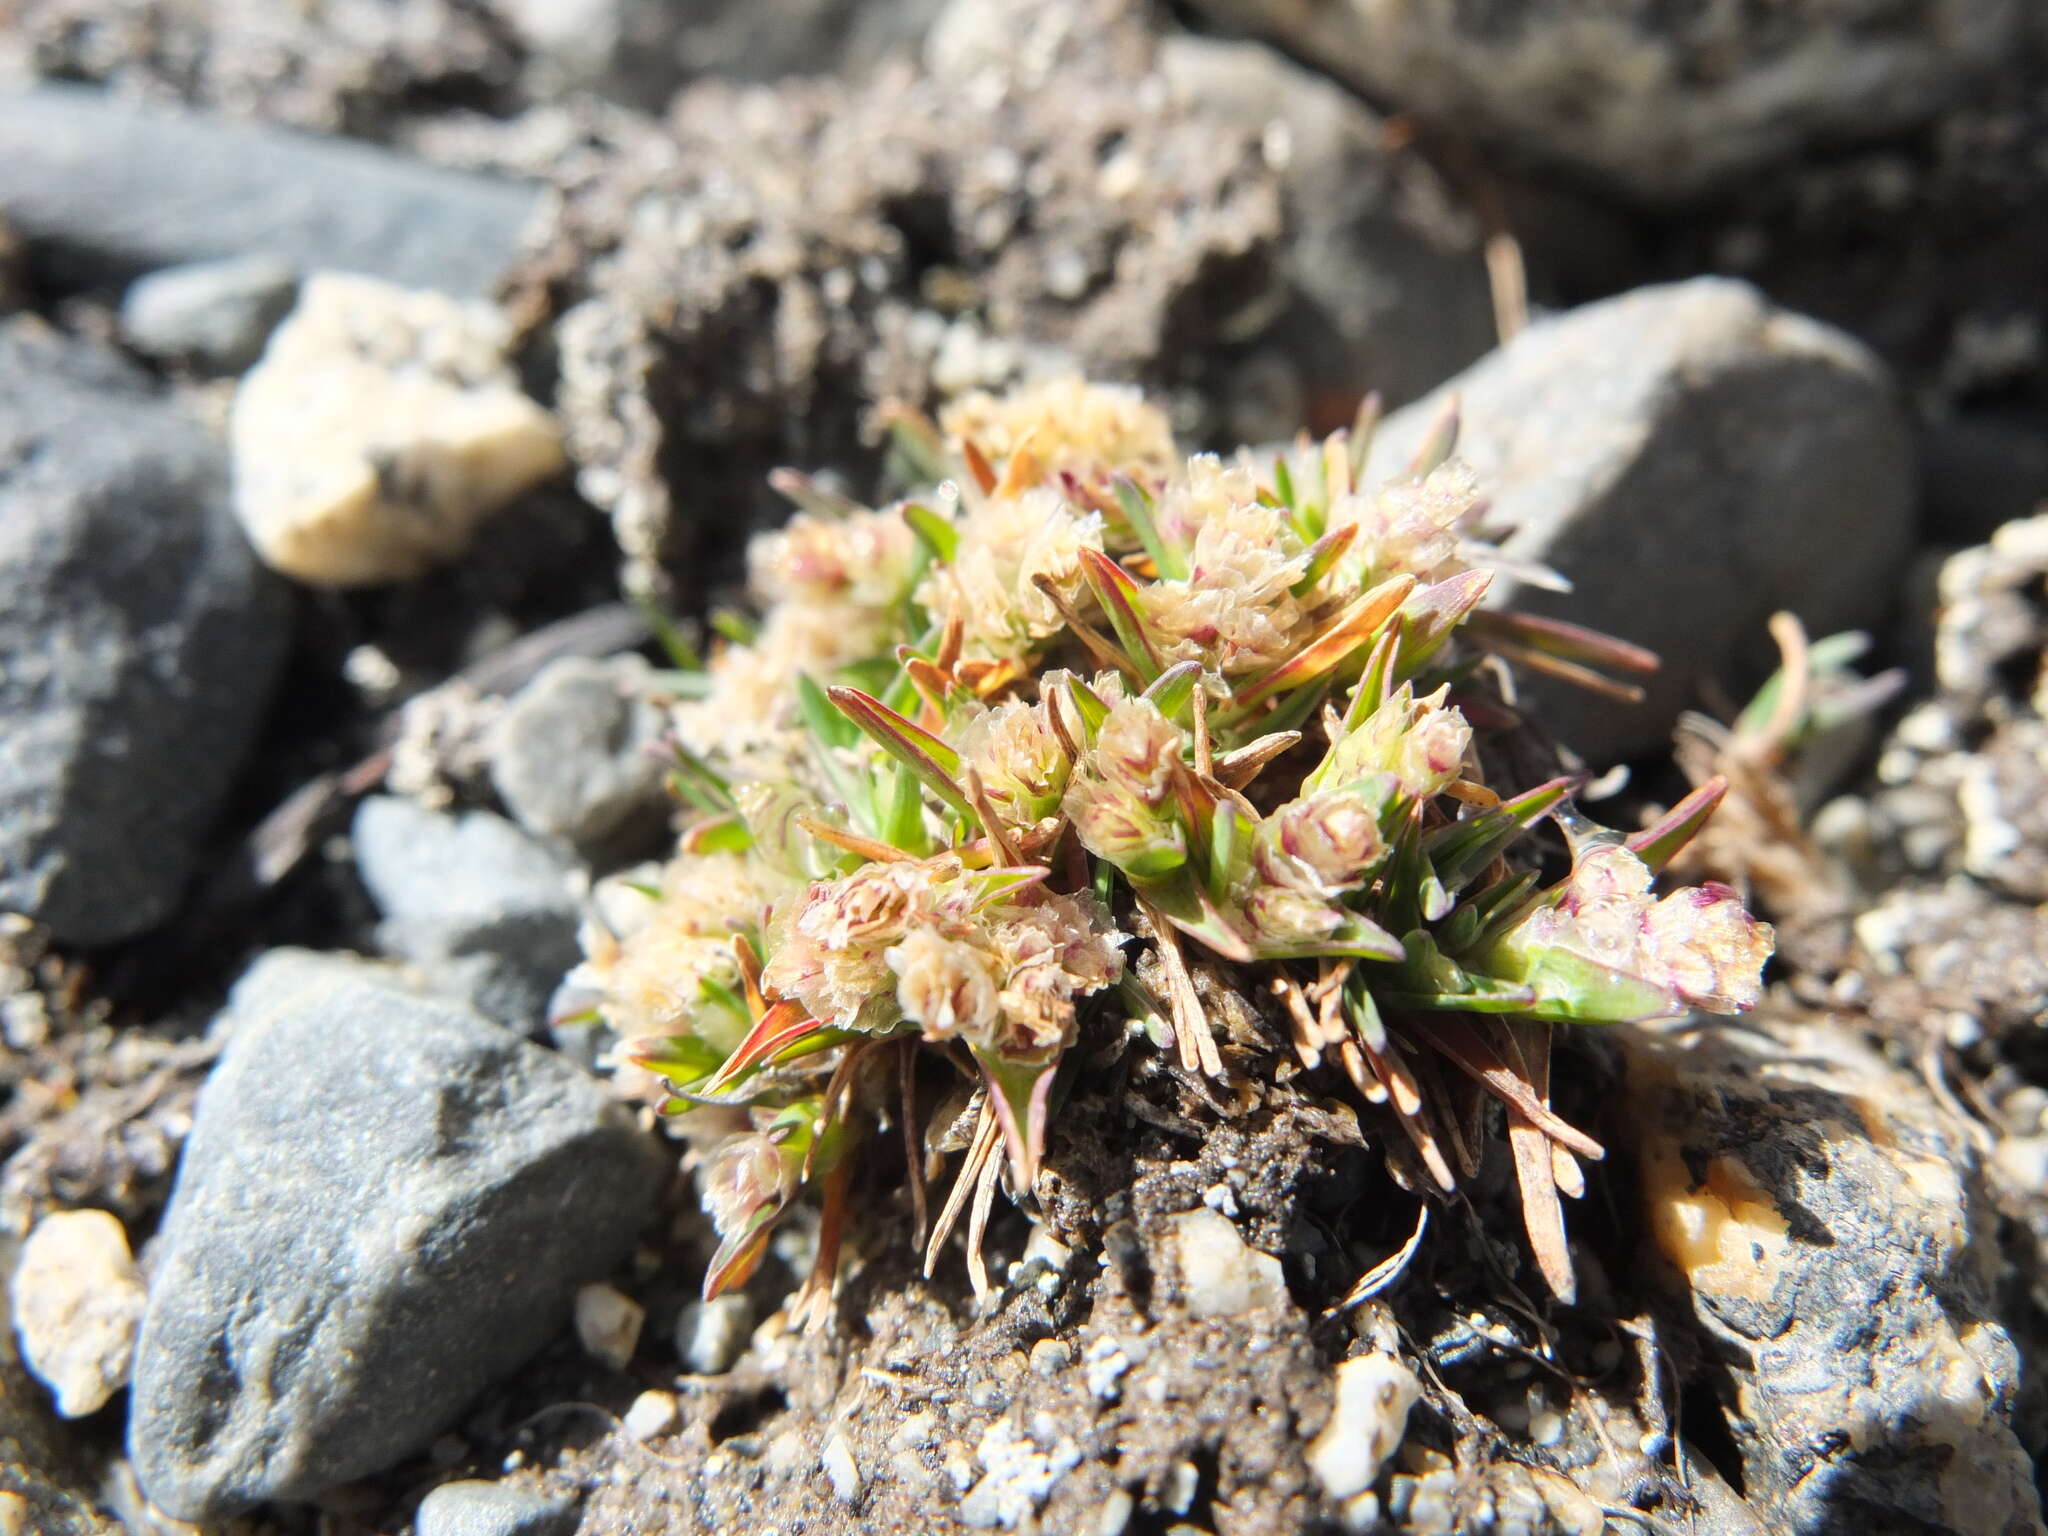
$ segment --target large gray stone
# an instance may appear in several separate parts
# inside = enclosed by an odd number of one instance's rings
[[[23,92],[0,92],[0,203],[12,228],[28,243],[40,279],[54,290],[116,284],[160,267],[232,256],[268,256],[306,272],[318,268],[356,272],[466,297],[486,294],[514,255],[540,194],[531,186],[425,165],[382,149],[182,110],[140,107],[79,86],[45,86]]]
[[[202,428],[151,391],[147,379],[110,352],[63,339],[24,319],[0,329],[0,677],[0,907],[29,912],[70,944],[101,944],[140,934],[170,913],[259,719],[289,641],[284,589],[258,565],[229,512],[224,456]]]
[[[415,964],[440,989],[463,998],[497,1021],[527,1033],[541,1026],[552,991],[581,957],[576,935],[579,911],[569,885],[572,867],[564,857],[506,820],[487,812],[447,815],[395,797],[371,797],[359,807],[351,829],[358,869],[385,920],[377,930],[380,947]]]
[[[1780,0],[1765,8],[1729,0],[1413,0],[1196,0],[1200,10],[1282,44],[1392,110],[1405,110],[1460,139],[1482,138],[1517,156],[1538,158],[1601,178],[1652,201],[1681,197],[1818,145],[1875,138],[1926,119],[2008,62],[2027,26],[2027,0]]]
[[[1663,749],[1678,711],[1698,704],[1708,679],[1739,696],[1765,674],[1767,618],[1781,607],[1796,612],[1815,636],[1877,620],[1889,611],[1910,535],[1914,482],[1908,431],[1881,364],[1849,336],[1769,305],[1745,283],[1704,279],[1634,292],[1541,322],[1381,427],[1367,471],[1375,479],[1401,471],[1451,393],[1463,402],[1457,453],[1475,470],[1508,554],[1548,565],[1575,584],[1567,595],[1500,579],[1490,602],[1580,623],[1648,647],[1664,658],[1641,707],[1630,708],[1561,684],[1532,684],[1532,714],[1564,741],[1597,762]]]
[[[129,1431],[130,1454],[149,1498],[180,1519],[213,1520],[266,1499],[301,1500],[404,1458],[448,1426],[481,1390],[529,1357],[564,1324],[575,1289],[609,1273],[654,1205],[666,1159],[586,1074],[460,1006],[414,993],[380,967],[349,957],[280,950],[261,959],[235,988],[226,1022],[230,1043],[204,1089],[156,1249],[150,1297],[138,1348]]]

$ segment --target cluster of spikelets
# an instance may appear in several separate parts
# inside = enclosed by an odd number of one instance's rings
[[[1635,837],[1585,832],[1565,776],[1506,797],[1483,783],[1476,737],[1514,722],[1494,674],[1503,655],[1583,680],[1655,660],[1571,627],[1479,610],[1499,557],[1472,535],[1481,504],[1444,423],[1403,477],[1365,490],[1357,484],[1371,422],[1264,462],[1178,456],[1163,418],[1132,392],[1071,382],[959,404],[942,424],[899,415],[897,445],[929,490],[880,511],[859,507],[792,473],[777,481],[800,511],[750,550],[757,622],[724,617],[725,644],[702,670],[677,675],[675,790],[693,811],[661,880],[608,891],[576,982],[654,1078],[700,1154],[703,1197],[723,1242],[705,1282],[711,1294],[752,1272],[778,1216],[810,1185],[825,1202],[813,1296],[830,1293],[850,1167],[900,1121],[921,1229],[927,1154],[916,1098],[921,1062],[950,1061],[973,1092],[951,1196],[926,1237],[930,1258],[971,1202],[970,1269],[998,1182],[1027,1198],[1037,1177],[1064,1056],[1088,1030],[1144,1033],[1190,1074],[1257,1068],[1224,1059],[1194,984],[1201,970],[1265,1006],[1276,1049],[1342,1074],[1405,1130],[1427,1174],[1446,1190],[1477,1167],[1488,1096],[1503,1105],[1532,1247],[1553,1290],[1572,1292],[1558,1195],[1584,1189],[1578,1163],[1601,1149],[1549,1108],[1550,1028],[1753,1006],[1771,937],[1725,886],[1653,894],[1652,880],[1704,821],[1720,790],[1711,783]],[[1574,829],[1570,871],[1544,888],[1522,834],[1552,814]]]

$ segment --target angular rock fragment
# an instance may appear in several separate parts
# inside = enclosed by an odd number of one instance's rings
[[[152,392],[145,377],[109,351],[59,338],[24,318],[0,329],[0,669],[0,905],[42,920],[66,944],[98,945],[135,936],[167,917],[256,727],[288,644],[287,595],[258,565],[229,512],[225,463],[203,428]]]
[[[1909,541],[1913,484],[1908,430],[1882,365],[1849,336],[1770,306],[1752,287],[1709,277],[1637,291],[1544,321],[1386,422],[1373,443],[1369,478],[1401,473],[1453,395],[1461,405],[1457,453],[1476,473],[1507,556],[1548,566],[1574,584],[1566,595],[1499,578],[1489,601],[1605,631],[1658,652],[1664,662],[1637,708],[1552,683],[1530,689],[1543,727],[1596,762],[1662,749],[1678,711],[1699,705],[1701,683],[1761,679],[1772,663],[1765,623],[1781,607],[1798,613],[1812,636],[1856,626],[1886,614]]]
[[[237,512],[265,563],[300,580],[323,586],[355,586],[410,578],[465,551],[480,520],[520,493],[559,471],[563,462],[558,434],[548,412],[521,392],[506,360],[503,321],[487,304],[461,304],[438,293],[406,290],[369,278],[323,273],[308,279],[296,309],[273,336],[261,364],[245,377],[236,395],[230,426]]]
[[[8,1313],[7,1286],[0,1284],[0,1532],[8,1536],[115,1536],[117,1527],[103,1516],[86,1490],[91,1484],[89,1475],[51,1410],[48,1393],[27,1373],[17,1355],[15,1331]],[[0,1237],[0,1277],[6,1277],[14,1260],[12,1239]]]
[[[1800,1533],[1870,1530],[2040,1531],[2042,1511],[2029,1457],[2012,1429],[2020,1359],[1990,1308],[1998,1260],[1969,1142],[1918,1085],[1831,1024],[1783,1032],[1779,1050],[1705,1035],[1684,1046],[1626,1038],[1632,1125],[1641,1158],[1645,1221],[1673,1284],[1711,1352],[1747,1500],[1777,1530]]]
[[[463,1007],[416,994],[379,967],[351,958],[279,950],[265,957],[237,984],[226,1021],[230,1044],[205,1088],[161,1235],[136,1362],[129,1449],[148,1497],[178,1518],[211,1521],[265,1499],[303,1499],[391,1464],[442,1431],[482,1389],[527,1358],[565,1324],[576,1288],[602,1277],[625,1252],[662,1179],[664,1155],[587,1075]]]
[[[298,275],[290,265],[269,256],[183,264],[153,272],[133,283],[123,298],[120,314],[121,333],[130,346],[152,357],[192,365],[210,374],[236,374],[255,362],[272,330],[291,311],[298,292]]]
[[[415,1522],[416,1536],[566,1536],[576,1525],[574,1506],[567,1500],[552,1498],[535,1491],[482,1480],[465,1480],[444,1484],[432,1490],[420,1503]]]

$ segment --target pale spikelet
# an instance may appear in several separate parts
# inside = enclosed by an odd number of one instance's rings
[[[1068,781],[1070,763],[1042,705],[1010,701],[989,709],[965,709],[952,741],[980,777],[993,807],[1015,825],[1028,825],[1056,812]]]
[[[1074,376],[1022,386],[1001,397],[975,391],[954,401],[941,413],[941,428],[955,446],[970,439],[994,462],[1002,462],[1028,437],[1033,454],[1050,473],[1069,472],[1086,479],[1105,469],[1161,479],[1174,469],[1177,456],[1166,415],[1146,402],[1141,391],[1131,387],[1088,383]]]
[[[1526,953],[1551,948],[1575,954],[1668,991],[1676,1004],[1722,1013],[1746,1011],[1761,1001],[1761,968],[1772,952],[1772,930],[1746,914],[1733,890],[1713,884],[1679,890],[1659,900],[1651,895],[1652,873],[1635,854],[1620,845],[1594,848],[1582,857],[1553,899],[1539,906],[1515,928],[1511,942]]]
[[[1040,487],[1015,498],[991,498],[972,507],[959,519],[960,547],[956,560],[935,568],[918,587],[915,599],[932,613],[959,612],[964,624],[965,655],[980,659],[1021,660],[1065,626],[1058,606],[1036,585],[1039,577],[1047,578],[1069,605],[1084,607],[1086,586],[1081,567],[1081,550],[1104,548],[1101,515],[1076,509],[1054,491]]]
[[[730,645],[713,656],[708,668],[710,686],[706,697],[681,703],[671,713],[678,739],[699,756],[724,758],[748,776],[768,776],[803,760],[802,743],[791,738],[799,723],[795,686],[797,675],[830,676],[846,665],[872,657],[884,648],[888,631],[884,617],[857,605],[792,601],[770,609],[752,645]]]
[[[914,928],[884,953],[886,962],[896,978],[896,996],[904,1017],[921,1026],[926,1040],[941,1041],[963,1035],[975,1040],[988,1036],[998,1020],[1001,958],[984,942],[946,936],[932,927]]]
[[[1117,931],[1104,910],[1086,892],[1069,896],[1043,893],[1029,904],[1005,907],[994,913],[988,936],[1006,971],[1000,996],[1001,1038],[992,1045],[1029,1054],[1063,1047],[1072,1041],[1076,1017],[1075,1000],[1114,985],[1122,976],[1124,962],[1121,946],[1128,936]]]
[[[1330,529],[1354,523],[1360,531],[1338,568],[1344,579],[1354,582],[1369,582],[1405,572],[1425,582],[1441,580],[1467,567],[1461,556],[1461,532],[1482,508],[1476,478],[1462,462],[1452,459],[1419,481],[1399,480],[1337,499],[1329,513]]]
[[[871,863],[835,880],[815,882],[776,924],[771,957],[763,972],[763,985],[777,995],[799,1001],[814,1018],[850,1028],[875,1019],[870,1003],[893,986],[886,953],[916,923],[930,920],[945,905],[941,885],[959,873],[956,860]]]
[[[794,1181],[785,1156],[767,1136],[757,1132],[746,1132],[728,1139],[707,1157],[699,1176],[702,1203],[720,1237],[729,1237],[741,1231],[762,1208],[785,1200]]]
[[[1291,801],[1267,818],[1261,828],[1262,868],[1271,880],[1330,896],[1356,889],[1388,851],[1378,822],[1380,805],[1363,795],[1344,788]]]
[[[1210,670],[1226,674],[1268,669],[1296,650],[1309,624],[1309,612],[1290,590],[1303,578],[1306,562],[1303,545],[1278,509],[1260,504],[1256,480],[1248,467],[1201,454],[1189,461],[1185,478],[1173,482],[1155,512],[1163,540],[1186,551],[1186,579],[1159,581],[1144,590],[1143,607],[1165,662],[1197,660]]]
[[[1089,767],[1104,782],[1131,795],[1148,807],[1160,807],[1169,793],[1174,771],[1180,763],[1184,739],[1181,729],[1163,715],[1153,701],[1141,697],[1116,700],[1099,732]]]
[[[1408,800],[1425,799],[1442,791],[1457,775],[1471,747],[1471,728],[1463,714],[1449,704],[1447,687],[1419,700],[1406,684],[1336,746],[1329,778],[1338,782],[1382,774],[1388,775],[1397,791]]]
[[[606,1024],[626,1040],[670,1036],[690,1029],[722,1033],[718,1014],[702,1010],[702,984],[707,978],[731,986],[737,982],[733,935],[756,930],[789,883],[754,858],[739,854],[678,855],[661,873],[659,895],[650,897],[622,879],[600,883],[596,897],[598,913],[584,928],[585,962],[570,976],[570,983],[597,995]],[[737,1038],[712,1041],[731,1048]]]
[[[867,611],[865,615],[848,615],[854,622],[871,624],[877,612],[900,599],[909,588],[916,548],[915,538],[897,508],[862,511],[834,521],[801,511],[782,528],[756,535],[748,549],[749,586],[763,606],[785,603],[842,604]]]

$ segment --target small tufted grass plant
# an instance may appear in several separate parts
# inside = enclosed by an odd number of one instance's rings
[[[1550,1108],[1552,1029],[1753,1007],[1772,936],[1724,885],[1654,892],[1655,877],[1703,824],[1724,788],[1711,780],[1644,832],[1607,834],[1570,809],[1574,778],[1494,788],[1481,771],[1484,739],[1516,725],[1491,676],[1504,660],[1627,694],[1609,675],[1654,667],[1645,652],[1566,625],[1479,608],[1502,557],[1472,533],[1482,506],[1447,413],[1404,475],[1368,489],[1358,483],[1373,420],[1259,462],[1177,454],[1163,416],[1132,391],[1067,381],[958,403],[942,422],[894,412],[896,450],[928,489],[872,510],[788,471],[774,478],[798,511],[749,551],[756,619],[721,616],[722,648],[676,682],[673,788],[688,808],[679,850],[656,883],[607,889],[569,996],[614,1026],[697,1152],[703,1201],[722,1240],[704,1284],[711,1296],[750,1275],[780,1214],[808,1190],[823,1201],[817,1264],[799,1310],[826,1315],[857,1159],[904,1155],[928,1270],[965,1213],[970,1278],[985,1290],[979,1240],[999,1185],[1028,1202],[1039,1173],[1063,1061],[1089,1030],[1146,1034],[1187,1075],[1271,1071],[1279,1051],[1341,1078],[1401,1128],[1426,1176],[1447,1193],[1478,1169],[1487,1098],[1500,1102],[1534,1259],[1555,1295],[1574,1295],[1559,1193],[1577,1196],[1600,1146]],[[963,1156],[937,1220],[927,1221],[924,1059],[947,1062],[970,1097],[950,1132]],[[1200,972],[1264,1008],[1277,1050],[1223,1049],[1195,984]],[[1546,817],[1567,830],[1570,869],[1546,886],[1524,839]]]

